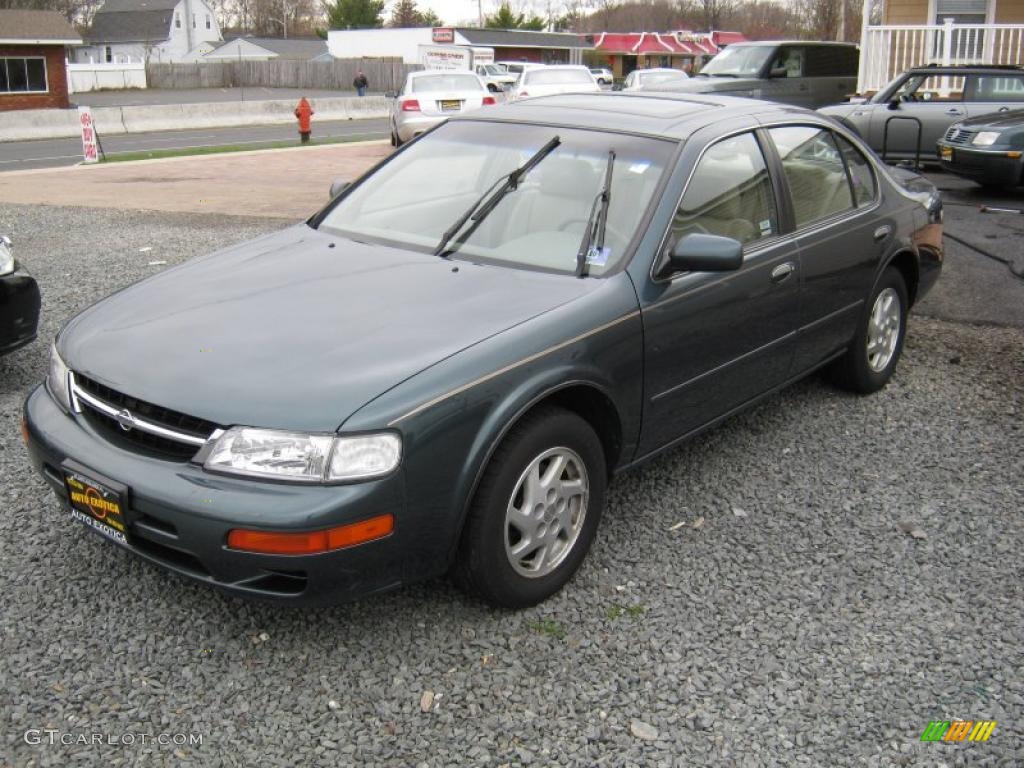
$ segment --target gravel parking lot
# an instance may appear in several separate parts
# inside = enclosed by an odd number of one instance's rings
[[[904,359],[890,387],[870,398],[853,397],[810,378],[684,447],[615,482],[596,548],[568,590],[534,610],[494,612],[441,581],[330,610],[296,611],[239,602],[177,579],[125,555],[73,523],[29,467],[18,431],[21,401],[45,374],[47,342],[69,316],[119,287],[187,258],[289,223],[255,218],[4,205],[0,220],[42,285],[45,317],[40,342],[0,360],[0,582],[4,622],[0,645],[0,765],[315,765],[1016,766],[1024,763],[1024,522],[1024,330],[913,316]],[[929,720],[998,720],[989,742],[947,745],[919,742]],[[202,744],[155,744],[158,734],[201,735]]]

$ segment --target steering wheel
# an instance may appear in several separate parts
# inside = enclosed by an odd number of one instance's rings
[[[623,236],[624,235],[606,222],[605,228],[606,238],[610,234],[620,242],[624,244],[629,242],[630,238]],[[585,228],[589,222],[587,220],[579,218],[575,218],[565,221],[558,229],[558,231],[565,231],[569,229],[571,224],[582,223]]]

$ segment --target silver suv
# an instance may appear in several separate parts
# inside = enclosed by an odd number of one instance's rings
[[[731,44],[717,55],[689,80],[668,82],[645,89],[690,93],[719,93],[767,100],[811,108],[816,108],[843,100],[855,92],[859,57],[857,47],[849,43],[794,41],[760,41]]]

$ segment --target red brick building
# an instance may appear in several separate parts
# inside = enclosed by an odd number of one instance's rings
[[[22,109],[53,108],[65,108],[69,106],[66,68],[67,48],[83,41],[60,13],[48,11],[17,10],[0,10],[0,111]]]

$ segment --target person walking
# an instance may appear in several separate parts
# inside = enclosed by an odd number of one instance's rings
[[[311,133],[311,118],[314,112],[306,98],[302,97],[294,112],[295,115],[298,120],[300,137],[301,144],[305,144],[309,142]]]
[[[361,69],[359,69],[353,81],[353,85],[355,88],[359,97],[365,96],[369,84],[367,78]]]

